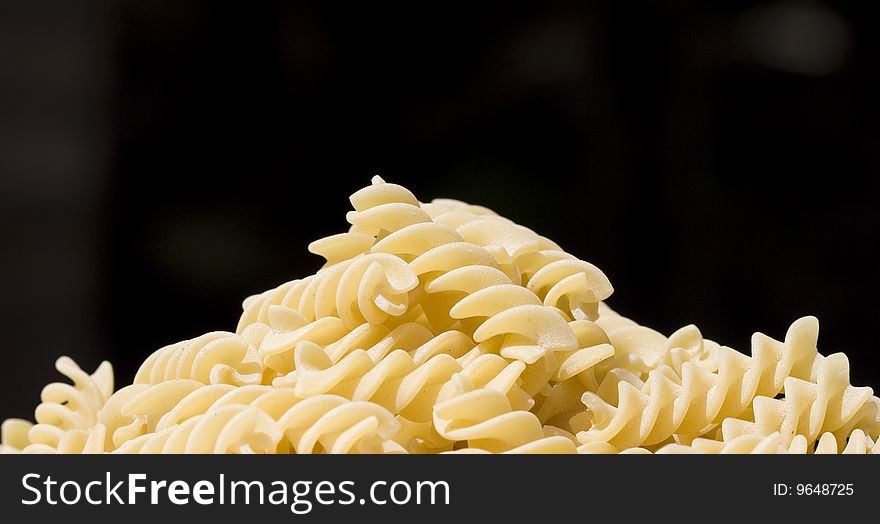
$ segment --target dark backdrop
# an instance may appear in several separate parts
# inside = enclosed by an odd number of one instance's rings
[[[149,351],[214,329],[234,329],[243,297],[316,270],[321,262],[305,250],[308,241],[346,229],[347,196],[378,174],[409,187],[424,201],[441,195],[483,204],[540,232],[607,272],[617,291],[610,302],[616,309],[666,333],[692,321],[715,340],[747,352],[750,333],[758,329],[780,339],[789,323],[805,313],[820,316],[822,352],[847,351],[855,383],[880,385],[880,362],[871,331],[880,311],[875,252],[878,242],[878,35],[876,18],[863,11],[871,2],[700,2],[683,0],[653,3],[610,2],[453,8],[442,2],[420,11],[329,3],[248,3],[228,7],[216,2],[3,2],[0,12],[0,327],[4,348],[0,416],[31,416],[42,385],[56,378],[51,362],[68,353],[90,370],[109,358],[124,385]]]

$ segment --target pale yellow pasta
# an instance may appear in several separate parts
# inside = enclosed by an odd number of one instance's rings
[[[717,371],[720,344],[704,338],[698,328],[693,325],[682,327],[667,337],[648,327],[639,325],[632,320],[620,315],[603,303],[599,308],[599,317],[596,322],[607,334],[610,342],[615,348],[614,358],[608,360],[595,369],[598,379],[611,369],[622,368],[645,375],[651,370],[661,366],[669,366],[680,375],[682,365],[686,362],[697,365],[709,371]]]
[[[359,254],[367,253],[375,243],[381,232],[385,235],[416,223],[431,221],[419,208],[419,202],[411,192],[399,185],[385,183],[380,177],[375,176],[371,185],[353,194],[350,199],[355,210],[346,217],[352,225],[349,232],[331,236],[311,243],[308,248],[310,252],[323,256],[327,261],[325,267],[350,259]]]
[[[768,434],[781,428],[786,442],[799,433],[813,440],[823,431],[851,430],[856,423],[876,435],[878,425],[877,399],[870,388],[853,388],[848,382],[848,364],[843,354],[825,358],[818,354],[816,347],[818,324],[814,317],[804,317],[791,325],[783,343],[757,333],[753,338],[751,358],[723,346],[719,355],[719,370],[714,373],[687,361],[679,374],[665,366],[652,370],[643,382],[636,373],[621,369],[611,371],[595,392],[585,392],[582,399],[587,408],[585,422],[587,427],[577,435],[582,443],[607,442],[619,449],[635,446],[662,444],[674,436],[687,439],[706,434],[719,424],[732,424],[754,403],[754,415],[759,422],[753,433]],[[772,400],[785,388],[785,401]],[[807,420],[800,416],[805,409],[809,409]]]
[[[417,363],[405,350],[397,349],[374,360],[366,350],[358,349],[350,353],[334,365],[321,347],[307,341],[299,344],[296,349],[297,370],[288,375],[273,382],[278,387],[292,387],[297,397],[308,398],[324,394],[335,394],[354,400],[372,401],[397,414],[402,414],[411,421],[424,422],[430,419],[432,407],[441,388],[461,366],[452,356],[445,354],[434,355],[425,362]]]
[[[167,453],[171,454],[190,453],[236,453],[240,454],[274,452],[282,436],[280,430],[274,420],[260,410],[241,405],[229,405],[206,414],[191,418],[182,424],[154,433],[145,434],[124,444],[113,452],[126,454],[139,453]]]
[[[98,422],[98,413],[112,393],[114,385],[112,367],[106,361],[91,375],[82,370],[73,360],[67,357],[61,357],[56,362],[56,369],[71,380],[74,384],[53,383],[46,386],[41,393],[41,402],[35,410],[36,425],[28,426],[20,420],[4,424],[3,446],[6,453],[16,448],[25,453],[82,453],[88,436],[88,431]],[[15,444],[6,444],[7,437]],[[27,436],[23,435],[27,428]]]
[[[601,454],[880,453],[880,401],[870,388],[850,385],[848,358],[840,353],[824,357],[817,350],[818,322],[811,316],[794,321],[782,342],[756,332],[749,356],[703,337],[698,327],[689,324],[667,336],[621,315],[604,304],[614,290],[605,273],[545,237],[486,208],[447,198],[422,203],[407,189],[374,176],[370,185],[350,195],[349,230],[311,242],[307,249],[325,259],[316,271],[245,299],[235,332],[215,331],[158,349],[141,364],[133,383],[114,392],[112,370],[106,362],[91,376],[63,356],[56,367],[74,383],[47,385],[35,413],[36,423],[10,418],[0,427],[0,453],[235,453],[239,454],[410,453]]]
[[[226,384],[205,385],[189,380],[174,380],[162,384],[142,387],[136,394],[128,395],[121,412],[135,423],[117,429],[115,437],[108,438],[108,429],[101,423],[89,434],[93,451],[111,451],[115,453],[243,453],[390,452],[406,452],[403,448],[390,440],[400,426],[392,414],[380,406],[369,402],[355,402],[333,395],[320,395],[306,399],[297,398],[293,389],[259,385],[237,387]],[[169,402],[174,405],[169,409],[165,408]]]
[[[249,344],[246,338],[225,332],[212,332],[193,339],[166,346],[153,353],[140,367],[134,379],[134,384],[155,384],[177,378],[193,379],[202,383],[225,383],[238,385],[259,384],[262,379],[262,366],[257,354],[256,348]]]
[[[832,433],[824,433],[813,445],[804,435],[797,435],[786,444],[786,440],[780,432],[773,432],[766,436],[754,434],[741,435],[728,441],[718,441],[710,439],[696,438],[690,445],[670,444],[659,449],[656,454],[804,454],[808,453],[823,454],[880,454],[880,446],[861,429],[857,429],[847,436],[845,445],[841,447]]]
[[[575,447],[572,441],[559,435],[546,436],[539,420],[535,415],[527,411],[513,409],[506,395],[492,388],[483,388],[458,395],[448,400],[438,403],[434,408],[434,423],[440,435],[450,441],[465,442],[471,447],[492,452],[513,451],[524,446],[535,445],[540,441],[547,439],[561,450],[573,452]]]
[[[179,401],[194,391],[205,386],[202,383],[188,379],[174,379],[152,385],[136,384],[120,389],[112,396],[99,414],[99,419],[103,440],[102,446],[104,450],[111,450],[143,435],[154,431],[162,417],[174,408]]]
[[[798,436],[804,436],[812,442],[821,435],[827,439],[829,435],[835,438],[837,446],[843,447],[853,430],[863,430],[875,435],[880,431],[880,399],[873,397],[871,388],[852,386],[849,381],[849,366],[847,357],[842,352],[825,357],[819,357],[814,365],[813,378],[808,380],[792,377],[786,378],[784,385],[785,395],[782,399],[756,397],[753,402],[752,413],[753,422],[730,418],[723,421],[722,428],[723,440],[728,441],[743,435],[765,435],[779,432],[784,446]]]
[[[0,426],[0,454],[9,454],[20,453],[29,443],[29,439],[28,434],[33,425],[31,422],[20,419],[7,419]]]
[[[402,451],[390,439],[396,431],[397,423],[391,414],[375,404],[364,402],[351,402],[335,397],[323,395],[294,404],[276,420],[260,409],[237,405],[223,406],[188,420],[183,424],[194,425],[195,430],[188,438],[187,446],[182,452],[202,452],[225,453],[232,451],[231,445],[248,444],[233,450],[239,452],[277,452],[280,440],[286,440],[281,451],[309,454],[318,452],[335,453]],[[214,443],[207,440],[216,432],[208,431],[200,438],[195,434],[201,423],[228,412],[247,414],[255,421],[251,424],[242,426],[233,418],[223,426],[234,431],[233,437],[225,442]],[[191,448],[197,441],[203,447],[202,451]],[[164,431],[173,435],[176,430],[170,427]],[[205,441],[209,444],[208,449],[204,449]]]

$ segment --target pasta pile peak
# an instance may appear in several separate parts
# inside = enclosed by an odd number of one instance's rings
[[[63,356],[55,367],[72,382],[46,385],[35,413],[36,423],[11,418],[3,423],[1,453],[820,453],[880,453],[880,401],[870,388],[850,385],[848,359],[842,352],[823,357],[817,350],[818,322],[813,316],[795,320],[781,341],[756,332],[746,354],[707,339],[691,324],[667,336],[619,315],[604,304],[614,289],[601,269],[567,252],[552,241],[481,206],[445,199],[422,203],[407,189],[375,177],[370,185],[352,194],[348,231],[312,242],[307,249],[327,261],[316,273],[247,298],[235,332],[218,331],[160,348],[141,365],[132,384],[115,391],[112,369],[105,361],[91,375]]]

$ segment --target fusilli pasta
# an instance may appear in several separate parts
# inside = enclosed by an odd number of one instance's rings
[[[140,367],[132,384],[114,392],[112,368],[105,362],[90,376],[65,356],[55,365],[73,384],[55,383],[44,388],[34,423],[13,418],[2,423],[0,453],[622,453],[627,454],[734,453],[880,453],[880,402],[871,389],[850,384],[848,358],[842,353],[824,356],[817,351],[818,321],[810,316],[794,321],[782,342],[756,332],[749,356],[705,338],[696,326],[688,325],[667,336],[616,313],[604,303],[614,289],[604,273],[548,239],[483,207],[445,198],[422,204],[409,190],[376,177],[369,186],[352,194],[348,231],[311,242],[308,249],[326,260],[317,272],[247,298],[235,332],[217,331],[157,349]]]

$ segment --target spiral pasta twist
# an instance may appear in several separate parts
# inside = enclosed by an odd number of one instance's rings
[[[652,329],[638,324],[632,320],[620,315],[603,303],[599,307],[599,317],[595,322],[607,333],[610,343],[615,347],[615,356],[596,368],[597,378],[601,378],[606,372],[616,368],[625,368],[644,376],[653,369],[666,365],[680,375],[682,366],[687,361],[709,371],[718,371],[718,356],[721,347],[718,343],[704,338],[698,328],[692,324],[682,327],[667,337]]]
[[[443,353],[432,356],[423,362],[418,362],[405,350],[397,349],[374,360],[368,351],[356,349],[334,364],[319,345],[305,341],[298,345],[295,352],[296,371],[275,381],[276,386],[291,386],[297,398],[308,398],[324,394],[332,394],[355,400],[371,401],[396,414],[400,414],[413,421],[422,422],[430,420],[431,409],[442,386],[449,380],[453,373],[460,371],[462,367],[451,355]]]
[[[811,381],[792,377],[786,378],[784,386],[784,398],[755,397],[752,407],[754,422],[731,418],[724,420],[722,426],[723,441],[730,441],[744,435],[766,435],[777,433],[781,435],[783,445],[787,445],[796,437],[801,436],[814,443],[819,436],[835,438],[837,446],[844,447],[847,439],[855,429],[862,430],[871,435],[880,435],[880,399],[874,396],[871,387],[855,387],[850,384],[848,359],[844,354],[838,353],[825,357],[819,357],[814,365]]]
[[[112,366],[104,361],[91,376],[84,371],[69,357],[61,357],[56,362],[56,369],[74,384],[58,383],[48,384],[41,393],[41,402],[35,410],[36,424],[28,428],[26,442],[23,433],[26,425],[19,422],[13,422],[11,427],[4,428],[17,443],[16,445],[23,453],[80,453],[85,446],[89,430],[97,423],[98,413],[112,393],[114,385]]]
[[[702,435],[726,419],[741,416],[757,397],[773,397],[783,390],[789,378],[810,380],[816,362],[823,362],[816,349],[819,322],[813,317],[804,317],[794,322],[787,332],[784,343],[757,333],[752,340],[752,358],[725,347],[720,348],[718,372],[710,372],[692,363],[683,364],[680,376],[666,365],[652,370],[644,382],[636,374],[620,369],[611,371],[596,392],[585,392],[581,399],[587,408],[588,428],[578,433],[578,440],[585,444],[598,441],[607,442],[620,449],[636,446],[649,446],[662,443],[674,435],[690,438]]]
[[[434,424],[438,432],[442,437],[451,441],[466,442],[468,448],[495,453],[499,452],[518,453],[575,453],[574,443],[568,438],[554,434],[552,430],[547,434],[536,416],[531,412],[513,409],[507,396],[494,388],[483,388],[460,394],[434,406]]]
[[[368,252],[377,240],[409,225],[430,221],[430,217],[419,208],[419,202],[411,192],[399,185],[386,183],[380,176],[374,176],[371,185],[356,192],[349,199],[355,211],[349,213],[346,218],[352,226],[349,232],[324,238],[311,243],[308,248],[310,252],[324,257],[327,261],[325,268]]]
[[[399,317],[408,311],[408,292],[418,285],[418,281],[406,263],[398,257],[388,254],[376,253],[357,256],[321,270],[312,277],[284,284],[260,297],[248,301],[237,331],[241,334],[249,326],[258,322],[271,323],[271,309],[275,306],[282,306],[297,312],[301,318],[302,324],[329,317],[339,317],[349,329],[365,321],[380,324],[390,317]]]
[[[545,305],[559,307],[571,320],[597,320],[599,303],[611,295],[613,291],[611,284],[603,272],[593,265],[556,248],[537,251],[521,256],[518,261],[526,287],[541,297]]]
[[[283,376],[295,369],[294,348],[302,341],[308,341],[326,347],[331,360],[337,361],[357,346],[368,347],[372,355],[377,357],[390,351],[393,347],[413,349],[430,341],[433,336],[430,330],[416,322],[403,323],[390,330],[386,327],[365,323],[348,332],[340,319],[336,317],[327,317],[298,327],[299,321],[287,322],[282,313],[296,313],[291,311],[283,312],[280,306],[274,306],[279,319],[262,335],[259,350],[267,367],[275,372],[275,376]]]
[[[330,395],[323,395],[305,400],[292,408],[278,421],[297,454],[309,454],[321,451],[334,454],[363,453],[369,454],[386,452],[401,453],[406,452],[391,439],[401,426],[392,414],[377,404],[361,401],[349,401],[343,398]]]
[[[747,434],[741,435],[728,441],[718,441],[710,439],[696,438],[690,445],[672,444],[663,447],[655,453],[660,454],[804,454],[808,453],[823,454],[880,454],[880,446],[861,429],[855,429],[846,439],[846,443],[841,447],[836,437],[831,433],[824,433],[812,447],[804,435],[797,435],[786,444],[786,440],[781,432],[774,432],[766,436],[754,434]]]
[[[309,251],[324,257],[327,264],[315,275],[302,279],[293,280],[261,294],[248,297],[244,302],[244,311],[239,321],[237,333],[241,333],[247,326],[256,322],[268,323],[268,308],[273,305],[282,305],[299,310],[310,320],[331,314],[336,300],[314,302],[319,287],[323,287],[320,296],[326,299],[329,293],[333,293],[342,273],[346,268],[336,266],[368,253],[377,240],[408,226],[432,221],[419,207],[419,202],[411,192],[399,185],[385,183],[380,177],[375,176],[371,185],[353,194],[350,199],[355,210],[347,215],[347,220],[352,224],[349,232],[320,239],[309,244]],[[398,272],[387,282],[394,290],[394,285],[403,282],[393,277],[399,277],[399,265],[395,268]]]
[[[528,366],[522,361],[510,361],[494,354],[474,354],[462,370],[454,374],[441,390],[433,409],[433,424],[439,436],[451,443],[466,444],[465,453],[575,453],[574,437],[556,428],[543,426],[537,416],[529,411],[535,401],[522,389],[523,381],[522,375]]]
[[[324,394],[332,394],[356,401],[369,401],[381,406],[396,415],[405,427],[398,442],[408,447],[429,448],[443,447],[443,443],[431,428],[432,407],[444,384],[474,356],[473,345],[464,333],[452,331],[433,338],[417,337],[424,328],[416,323],[399,327],[397,332],[409,331],[409,337],[391,334],[367,349],[346,350],[343,357],[333,360],[340,355],[340,348],[333,345],[323,348],[308,341],[299,342],[295,350],[295,370],[272,382],[277,387],[291,387],[298,398],[308,398]]]
[[[432,408],[439,398],[450,396],[452,375],[458,373],[460,379],[480,387],[503,387],[513,408],[526,411],[534,405],[531,396],[520,388],[521,376],[527,365],[519,361],[510,362],[496,354],[484,354],[477,348],[467,352],[469,339],[462,333],[447,332],[446,336],[436,338],[414,350],[397,349],[388,353],[376,353],[373,347],[369,350],[356,349],[334,364],[322,347],[307,341],[300,342],[295,349],[295,370],[287,375],[275,380],[273,384],[279,387],[291,387],[298,398],[308,398],[324,394],[334,394],[348,399],[370,401],[379,405],[398,415],[406,429],[403,433],[418,431],[420,436],[414,445],[411,438],[401,437],[398,441],[407,446],[416,446],[420,448],[441,448],[445,445],[442,439],[438,439],[431,426]]]
[[[121,444],[113,453],[315,453],[319,452],[340,453],[403,452],[402,448],[391,440],[400,427],[390,412],[372,402],[353,402],[335,395],[320,395],[303,400],[295,395],[293,389],[262,386],[199,385],[183,394],[173,407],[157,420],[152,419],[146,432]],[[150,419],[155,413],[152,407],[156,391],[130,400],[124,411]],[[188,388],[176,388],[175,394],[179,395]]]
[[[113,452],[122,454],[143,453],[164,453],[169,454],[192,453],[204,453],[224,454],[229,453],[246,454],[274,452],[281,437],[281,433],[274,420],[260,410],[241,405],[231,405],[213,411],[209,414],[197,416],[178,426],[172,427],[160,432],[145,435],[127,442]]]
[[[453,200],[439,199],[423,206],[436,222],[455,228],[465,241],[484,247],[496,259],[498,266],[510,279],[513,284],[525,286],[537,294],[548,306],[559,307],[571,319],[596,319],[600,302],[612,294],[613,288],[604,273],[596,267],[565,252],[555,243],[527,228],[516,224],[480,206],[472,206]]]
[[[852,387],[845,355],[819,355],[817,319],[808,316],[793,322],[782,343],[759,333],[753,335],[750,357],[704,338],[699,329],[690,324],[667,336],[618,314],[603,303],[614,290],[604,272],[546,238],[483,207],[445,198],[422,203],[408,190],[374,176],[371,185],[352,194],[348,231],[311,242],[308,249],[326,261],[315,273],[246,298],[235,333],[217,331],[157,349],[142,363],[132,384],[113,393],[112,370],[105,362],[90,376],[65,357],[56,365],[74,384],[51,384],[44,389],[34,424],[13,418],[0,427],[0,453],[626,453],[880,453],[880,401],[870,388]]]
[[[498,353],[504,357],[523,361],[528,364],[533,364],[550,353],[577,349],[577,339],[564,319],[555,309],[542,305],[534,294],[521,287],[510,284],[498,284],[480,288],[485,283],[474,276],[486,272],[474,265],[447,273],[434,281],[429,290],[462,292],[467,294],[450,311],[451,317],[459,319],[482,319],[473,333],[474,342],[497,346]]]
[[[578,341],[577,350],[558,352],[559,367],[548,383],[535,395],[536,403],[534,411],[542,423],[552,425],[568,432],[573,431],[568,420],[585,410],[580,398],[586,389],[594,389],[598,383],[596,378],[597,370],[614,357],[616,349],[610,342],[608,335],[598,324],[584,320],[568,322]]]
[[[238,385],[259,384],[262,378],[262,368],[255,348],[251,346],[245,338],[232,333],[216,331],[198,337],[160,348],[147,358],[138,370],[134,379],[134,384],[155,384],[174,379],[191,379],[204,384],[224,383]]]
[[[612,354],[614,349],[608,344],[597,348],[595,344],[581,345],[574,330],[556,308],[543,305],[538,297],[528,289],[506,283],[501,273],[485,266],[465,266],[445,274],[433,281],[428,290],[454,291],[464,295],[450,310],[451,317],[463,320],[474,329],[473,336],[482,351],[501,355],[506,358],[521,361],[527,365],[523,375],[523,390],[532,397],[538,396],[553,381],[564,381],[578,375]],[[494,275],[494,280],[485,278],[485,274]],[[583,392],[583,387],[579,384],[576,389]],[[479,287],[488,281],[489,286]]]

